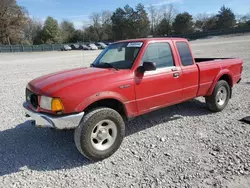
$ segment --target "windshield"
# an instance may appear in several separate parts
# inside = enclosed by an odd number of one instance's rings
[[[108,46],[97,58],[92,65],[92,66],[96,67],[105,68],[126,69],[131,69],[134,62],[143,44],[142,42],[130,42],[132,43],[126,42],[123,42],[119,43],[115,43]]]

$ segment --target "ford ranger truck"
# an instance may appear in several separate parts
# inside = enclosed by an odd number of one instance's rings
[[[197,97],[204,96],[207,105],[210,110],[214,112],[222,111],[227,105],[232,95],[232,89],[235,84],[240,82],[243,66],[242,60],[231,58],[194,58],[187,39],[177,38],[147,38],[145,39],[139,39],[119,41],[111,44],[105,49],[100,54],[89,67],[77,68],[70,70],[66,70],[50,74],[34,79],[27,84],[26,93],[26,101],[23,105],[26,112],[26,116],[34,119],[37,127],[45,127],[57,129],[75,129],[74,134],[74,138],[76,146],[80,153],[89,159],[94,161],[98,161],[107,158],[117,151],[123,140],[125,133],[125,122],[134,117],[165,107],[183,102]]]

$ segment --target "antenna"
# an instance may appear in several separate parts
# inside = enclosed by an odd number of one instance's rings
[[[84,43],[84,31],[82,34],[82,46]],[[84,65],[84,48],[82,49],[83,51],[83,58],[82,56],[83,60],[83,67]]]

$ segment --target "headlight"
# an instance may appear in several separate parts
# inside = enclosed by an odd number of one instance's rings
[[[41,96],[40,105],[40,107],[47,110],[51,110],[52,98],[44,96]]]
[[[64,110],[64,109],[61,99],[57,98],[53,98],[45,96],[41,96],[40,105],[41,108],[48,110],[55,111],[53,112],[58,112]]]

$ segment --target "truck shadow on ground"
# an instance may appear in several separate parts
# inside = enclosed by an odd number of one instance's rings
[[[5,130],[0,132],[0,141],[1,145],[0,150],[0,176],[22,171],[26,169],[41,171],[50,171],[62,169],[70,169],[72,168],[91,164],[91,162],[82,156],[77,150],[74,143],[73,135],[73,131],[53,131],[49,129],[40,129],[33,126],[31,121],[27,121],[18,125],[11,129]],[[128,122],[126,134],[127,136],[157,125],[160,123],[171,121],[181,118],[184,116],[201,116],[210,113],[207,109],[204,103],[197,100],[193,100],[181,104],[155,111],[137,118]]]
[[[206,115],[211,113],[213,112],[209,111],[205,103],[195,99],[189,101],[172,106],[157,110],[144,115],[138,117],[128,122],[127,126],[126,127],[126,136],[139,132],[148,128],[150,128],[159,124],[167,122],[176,120],[181,119],[184,117],[191,116],[201,116]]]
[[[40,129],[33,126],[32,121],[27,121],[23,123],[18,125],[14,128],[3,131],[0,132],[0,145],[1,143],[0,152],[0,176],[17,172],[21,171],[26,168],[34,170],[43,171],[48,171],[60,169],[65,169],[83,165],[88,165],[90,162],[79,154],[75,146],[74,147],[73,131],[54,131],[50,129]]]

